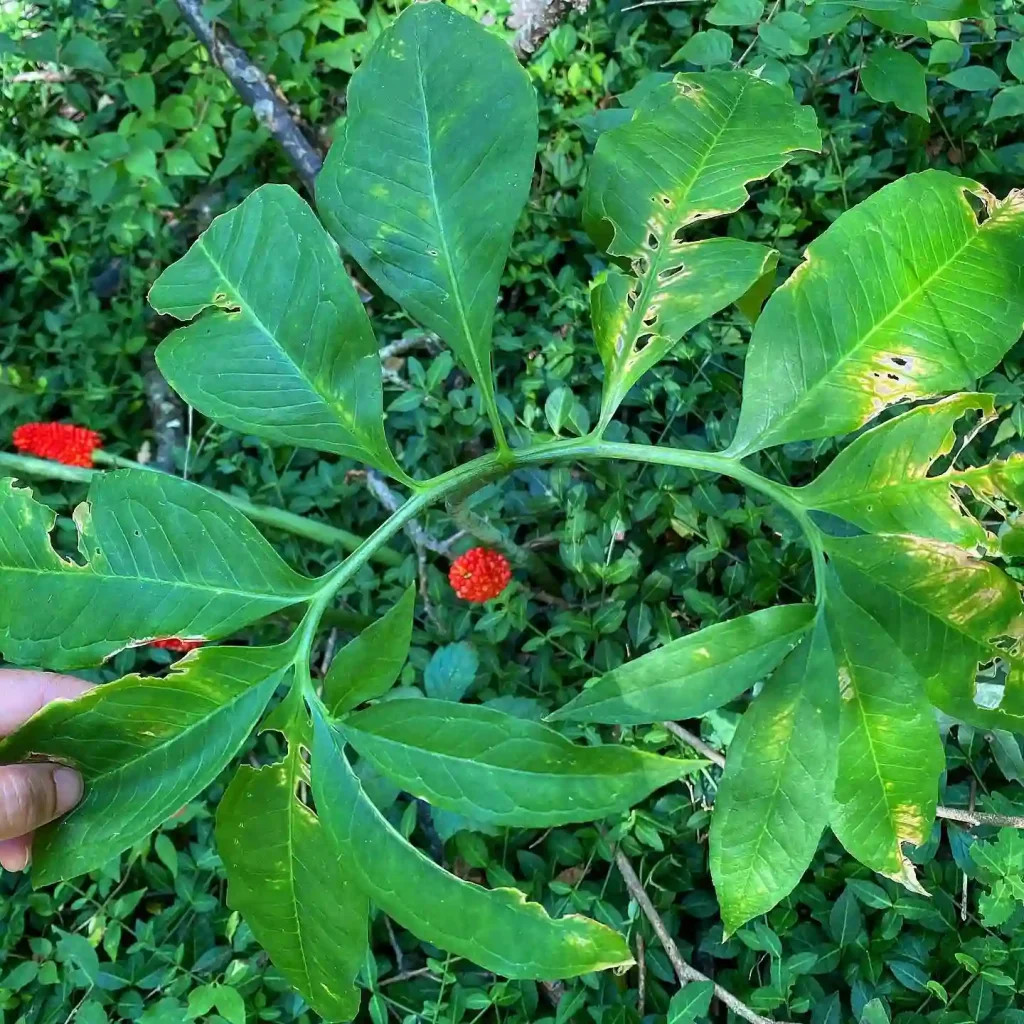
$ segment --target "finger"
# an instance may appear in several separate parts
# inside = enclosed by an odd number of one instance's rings
[[[81,776],[72,769],[50,763],[32,763],[0,767],[0,840],[18,838],[70,811],[81,799],[83,788]]]
[[[0,737],[13,732],[26,720],[51,701],[61,699],[73,699],[90,688],[90,684],[71,676],[39,672],[16,670],[0,670]]]
[[[0,841],[0,867],[8,871],[17,872],[23,871],[29,865],[33,833],[12,839]]]

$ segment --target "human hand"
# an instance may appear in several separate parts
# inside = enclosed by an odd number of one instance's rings
[[[82,776],[72,769],[46,762],[0,766],[0,866],[11,871],[22,871],[29,862],[34,830],[71,810],[81,799],[83,788]],[[88,683],[73,677],[48,673],[14,670],[0,670],[0,736],[9,735],[34,713],[53,700],[74,698],[91,687]]]

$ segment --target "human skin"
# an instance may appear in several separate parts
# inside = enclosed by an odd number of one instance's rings
[[[22,871],[29,863],[34,830],[71,810],[81,799],[83,788],[81,776],[73,769],[47,762],[0,766],[0,864],[5,870]],[[9,735],[36,712],[54,700],[72,699],[89,688],[89,684],[72,676],[19,670],[0,670],[0,736]]]

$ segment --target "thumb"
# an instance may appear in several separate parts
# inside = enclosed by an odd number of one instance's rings
[[[12,839],[24,835],[71,810],[82,798],[83,784],[80,774],[69,768],[51,763],[28,763],[0,767],[0,840]]]

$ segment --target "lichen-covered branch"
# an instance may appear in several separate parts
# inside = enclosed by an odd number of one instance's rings
[[[508,20],[509,27],[517,30],[513,43],[513,49],[520,60],[525,61],[537,50],[552,31],[572,12],[583,13],[588,9],[589,0],[513,0],[512,6],[513,10]]]
[[[314,180],[322,165],[323,158],[301,131],[278,92],[261,69],[255,65],[244,51],[222,29],[211,24],[203,15],[201,0],[176,0],[176,4],[186,22],[208,51],[212,60],[221,67],[242,99],[253,111],[257,119],[282,146],[310,194],[313,194]]]

